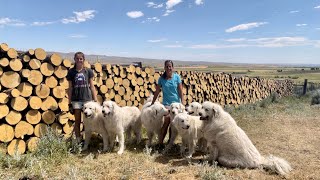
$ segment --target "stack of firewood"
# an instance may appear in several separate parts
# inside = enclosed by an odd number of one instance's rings
[[[71,136],[73,128],[74,116],[69,113],[67,92],[68,84],[66,77],[69,68],[73,67],[72,61],[68,59],[64,59],[56,53],[48,54],[42,48],[31,49],[26,52],[18,52],[3,42],[0,47],[0,142],[8,143],[7,150],[8,154],[13,155],[16,151],[23,154],[26,150],[33,151],[36,147],[37,143],[42,136],[46,133],[48,126],[67,137]],[[239,77],[233,77],[232,75],[220,73],[218,74],[187,71],[178,72],[181,76],[183,84],[183,91],[187,105],[193,101],[201,102],[208,100],[219,103],[223,105],[236,105],[254,102],[267,97],[273,92],[275,92],[282,96],[291,95],[293,85],[292,81],[280,81],[257,78]],[[98,62],[90,64],[86,61],[86,68],[91,68],[94,73],[94,81],[95,87],[98,93],[98,99],[100,103],[106,99],[114,101],[121,106],[136,106],[141,108],[146,98],[155,91],[157,81],[163,72],[155,72],[154,68],[146,67],[137,67],[133,65],[125,66],[106,64],[102,64]]]

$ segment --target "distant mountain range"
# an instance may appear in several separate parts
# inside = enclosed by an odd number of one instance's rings
[[[111,56],[101,55],[86,55],[86,59],[91,63],[99,62],[105,64],[109,63],[114,64],[130,64],[134,62],[141,62],[143,67],[144,66],[159,67],[163,67],[163,62],[164,64],[165,59],[150,59],[146,58],[128,57]],[[218,62],[196,61],[173,60],[174,64],[174,66],[178,67],[197,66],[249,66],[253,66],[258,67],[256,66],[280,67],[278,66],[285,67],[319,67],[320,65],[320,64],[260,64],[238,63],[232,63]],[[71,60],[73,60],[74,52],[68,53],[54,52],[59,54],[64,58],[67,58]],[[47,52],[48,54],[52,54],[53,52]]]

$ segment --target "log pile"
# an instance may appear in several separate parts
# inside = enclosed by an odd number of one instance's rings
[[[8,143],[7,149],[7,153],[12,155],[16,152],[21,153],[34,150],[38,141],[46,132],[48,126],[67,137],[71,136],[73,128],[74,116],[69,113],[67,92],[68,84],[66,77],[68,71],[73,65],[72,61],[68,59],[64,59],[57,54],[48,54],[42,48],[30,49],[25,52],[18,52],[3,42],[0,47],[0,143]],[[290,95],[292,91],[293,83],[287,80],[283,81],[270,80],[260,78],[234,77],[229,74],[223,74],[203,73],[188,71],[179,71],[183,84],[183,91],[187,104],[193,101],[201,102],[208,100],[219,103],[223,105],[236,105],[254,102],[266,98],[273,92],[275,92],[282,96]],[[141,68],[133,65],[125,66],[106,64],[102,64],[98,62],[90,64],[86,61],[86,68],[91,68],[94,73],[94,84],[98,94],[98,99],[100,103],[106,99],[115,101],[121,106],[136,106],[141,108],[145,98],[155,91],[156,83],[162,72],[155,72],[154,68],[147,67]]]

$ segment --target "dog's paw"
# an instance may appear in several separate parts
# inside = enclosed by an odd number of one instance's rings
[[[124,151],[122,150],[121,150],[117,151],[118,156],[119,155],[122,155]]]

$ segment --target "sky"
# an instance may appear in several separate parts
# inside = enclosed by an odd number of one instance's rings
[[[156,0],[150,1],[134,0],[10,0],[0,0],[0,43],[5,43],[18,50],[34,49],[40,47],[47,51],[64,52],[71,52],[82,51],[86,54],[129,57],[194,61],[224,62],[231,63],[314,64],[320,64],[320,0],[170,0]]]

